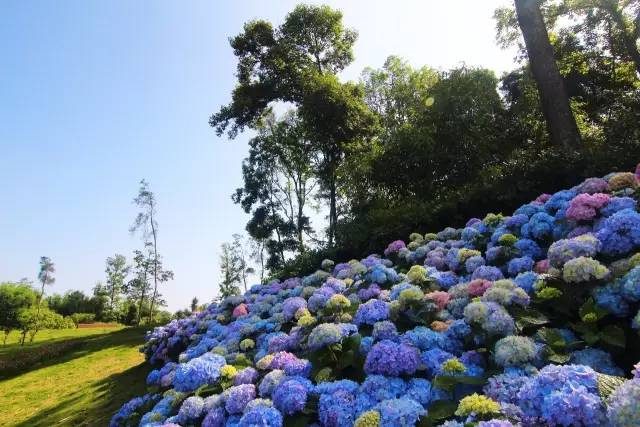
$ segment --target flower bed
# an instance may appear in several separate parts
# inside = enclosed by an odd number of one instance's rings
[[[638,177],[630,173],[614,173],[550,195],[544,194],[507,216],[491,213],[483,219],[470,219],[463,229],[448,228],[437,233],[413,233],[408,242],[394,241],[379,255],[337,264],[327,259],[315,274],[254,287],[243,296],[230,297],[187,319],[176,320],[149,333],[143,351],[148,361],[157,367],[148,377],[149,394],[126,403],[111,420],[111,426],[279,426],[284,425],[361,426],[554,426],[640,426],[640,365],[633,366],[640,358],[640,214],[637,210]]]

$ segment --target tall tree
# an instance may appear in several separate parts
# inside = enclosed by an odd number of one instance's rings
[[[515,0],[515,5],[518,22],[524,38],[532,72],[538,86],[542,108],[549,132],[551,142],[556,146],[567,149],[575,148],[581,145],[581,138],[576,121],[570,106],[568,94],[554,57],[553,51],[540,7],[540,0]]]
[[[251,275],[255,274],[255,269],[250,265],[251,257],[251,246],[241,234],[233,234],[232,250],[234,255],[238,261],[238,267],[240,272],[240,276],[245,293],[248,289],[247,282],[247,278]]]
[[[238,257],[232,244],[226,242],[221,245],[220,266],[221,280],[219,284],[219,298],[225,298],[229,296],[240,294],[240,290],[239,285],[241,281],[242,268]]]
[[[127,282],[125,290],[131,299],[137,302],[137,316],[136,323],[140,325],[144,305],[149,292],[151,288],[149,282],[149,276],[153,274],[153,252],[148,250],[147,249],[147,254],[139,250],[134,250],[133,264],[132,268],[134,274],[134,278]],[[148,245],[145,248],[150,249]]]
[[[260,20],[245,24],[243,33],[231,39],[231,44],[238,59],[238,84],[232,94],[232,102],[210,117],[210,124],[220,136],[226,129],[231,139],[246,127],[256,128],[259,122],[272,103],[288,101],[300,109],[307,139],[317,145],[316,152],[321,153],[322,159],[319,177],[324,190],[323,194],[329,206],[329,226],[327,235],[330,247],[333,243],[338,215],[338,197],[336,176],[339,163],[343,160],[348,145],[361,139],[371,136],[371,129],[376,120],[364,103],[362,93],[356,85],[340,83],[335,75],[353,60],[352,46],[357,37],[355,31],[344,28],[341,13],[326,6],[298,5],[285,19],[284,23],[276,29],[268,22]]]
[[[247,228],[252,237],[270,240],[270,268],[277,268],[285,262],[285,251],[293,250],[298,253],[305,252],[305,235],[313,234],[307,213],[309,202],[317,186],[314,177],[317,156],[314,145],[305,138],[303,124],[295,112],[289,111],[281,120],[277,120],[274,114],[268,111],[257,126],[258,135],[250,141],[249,155],[243,162],[243,172],[244,186],[236,190],[232,197],[247,213],[252,212],[252,217]]]
[[[108,257],[106,260],[106,267],[105,272],[107,276],[106,282],[109,294],[109,307],[112,314],[115,313],[116,305],[118,302],[119,297],[122,292],[126,278],[130,270],[130,266],[128,266],[125,256],[116,253],[113,257]]]
[[[194,297],[191,302],[190,308],[192,313],[196,311],[198,309],[198,305],[199,301],[197,297]]]
[[[147,182],[144,179],[140,181],[140,186],[138,194],[133,201],[141,210],[136,217],[134,223],[130,229],[131,234],[137,231],[141,231],[144,242],[151,242],[153,251],[153,263],[152,265],[154,286],[150,304],[149,321],[152,322],[154,307],[158,293],[158,285],[163,279],[168,280],[173,278],[173,273],[169,271],[165,272],[164,277],[162,274],[157,242],[158,232],[158,224],[155,218],[156,212],[156,202],[154,193],[150,190]]]

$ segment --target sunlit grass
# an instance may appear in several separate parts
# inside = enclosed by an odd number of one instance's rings
[[[113,327],[102,327],[92,328],[44,330],[38,332],[35,337],[33,342],[29,342],[28,335],[23,347],[20,344],[21,335],[18,331],[14,331],[9,334],[6,345],[2,345],[0,340],[0,355],[2,355],[21,351],[23,349],[36,348],[46,343],[50,343],[74,338],[78,338],[96,335],[100,335],[122,329],[124,326],[117,326]],[[4,338],[4,334],[0,334],[0,338]]]
[[[123,329],[110,329],[98,331],[78,329],[75,335],[63,337],[54,333],[50,335],[44,334],[40,345],[70,338],[78,338],[83,342],[78,346],[52,360],[44,361],[12,378],[0,381],[0,408],[4,409],[1,425],[18,426],[106,426],[112,414],[125,402],[134,396],[143,394],[145,390],[145,377],[149,370],[138,350],[143,341],[145,328],[127,328]],[[12,344],[12,351],[20,351]]]

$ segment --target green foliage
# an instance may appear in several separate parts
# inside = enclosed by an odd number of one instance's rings
[[[36,291],[29,285],[25,283],[0,283],[0,328],[4,332],[3,343],[5,344],[10,331],[21,328],[20,312],[25,309],[31,307],[35,304],[37,297]]]
[[[81,324],[95,323],[96,317],[94,313],[74,313],[69,316],[73,321],[76,325]]]

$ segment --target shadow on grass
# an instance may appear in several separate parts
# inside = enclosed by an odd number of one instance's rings
[[[135,327],[122,329],[108,333],[80,338],[75,338],[63,341],[59,341],[49,344],[43,344],[39,349],[41,359],[27,364],[26,366],[19,364],[14,368],[11,367],[11,359],[20,361],[20,354],[12,354],[9,356],[3,356],[3,358],[10,358],[8,367],[0,371],[0,380],[6,380],[32,371],[50,366],[68,362],[77,358],[86,356],[91,353],[114,347],[123,346],[133,346],[137,344],[142,345],[146,327]],[[56,353],[56,346],[63,346],[60,353]],[[51,349],[51,354],[47,354],[47,349]],[[24,357],[29,357],[26,353]]]
[[[16,425],[16,427],[61,426],[107,426],[112,415],[127,401],[136,396],[144,394],[146,389],[145,380],[150,368],[145,362],[118,374],[114,374],[99,381],[92,383],[90,387],[92,391],[91,395],[86,394],[87,390],[83,389],[73,392],[55,406],[39,412],[31,417]]]

